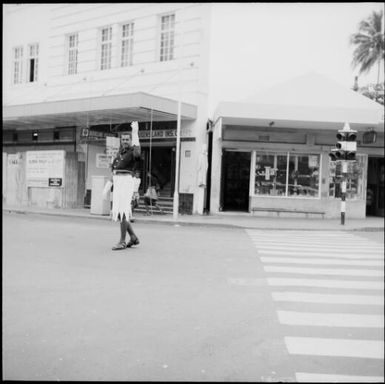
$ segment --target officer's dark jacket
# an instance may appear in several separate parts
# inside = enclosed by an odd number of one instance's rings
[[[121,149],[113,161],[111,166],[112,170],[123,170],[135,172],[138,167],[138,162],[140,162],[140,146],[133,146],[127,149]]]

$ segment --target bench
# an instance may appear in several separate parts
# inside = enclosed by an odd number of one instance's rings
[[[321,216],[323,220],[324,218],[325,213],[324,211],[312,210],[299,210],[295,209],[275,208],[265,208],[253,207],[251,210],[252,213],[261,212],[272,213],[279,217],[281,216],[284,217],[289,217],[293,215],[301,216],[302,217],[304,216],[308,218],[310,216],[314,216],[318,217]]]

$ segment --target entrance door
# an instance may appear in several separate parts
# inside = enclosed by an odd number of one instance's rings
[[[222,159],[223,159],[222,188],[223,193],[222,198],[222,209],[226,211],[249,211],[249,194],[250,172],[251,152],[224,151]]]
[[[172,193],[174,189],[174,173],[173,166],[175,163],[175,155],[172,147],[152,147],[150,153],[150,148],[144,147],[146,148],[142,148],[142,170],[141,174],[142,176],[141,189],[146,190],[147,186],[147,180],[146,175],[149,170],[156,175],[159,181],[161,189],[160,194],[165,197],[172,197]]]
[[[370,157],[368,163],[368,173],[367,190],[366,213],[367,216],[377,216],[384,217],[384,158],[376,158]]]

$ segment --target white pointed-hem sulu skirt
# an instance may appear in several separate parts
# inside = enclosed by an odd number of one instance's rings
[[[132,212],[131,203],[134,191],[135,183],[133,176],[129,174],[123,175],[113,175],[113,180],[112,219],[114,221],[122,220],[124,213],[126,220],[129,220],[132,216]]]

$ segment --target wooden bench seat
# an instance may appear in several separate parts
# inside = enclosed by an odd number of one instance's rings
[[[312,210],[301,210],[295,209],[275,208],[268,208],[254,207],[251,209],[252,213],[257,212],[265,212],[269,213],[269,212],[274,213],[278,216],[280,216],[281,212],[283,214],[297,214],[304,215],[307,217],[310,215],[320,215],[323,219],[325,214],[325,212],[324,211]]]

